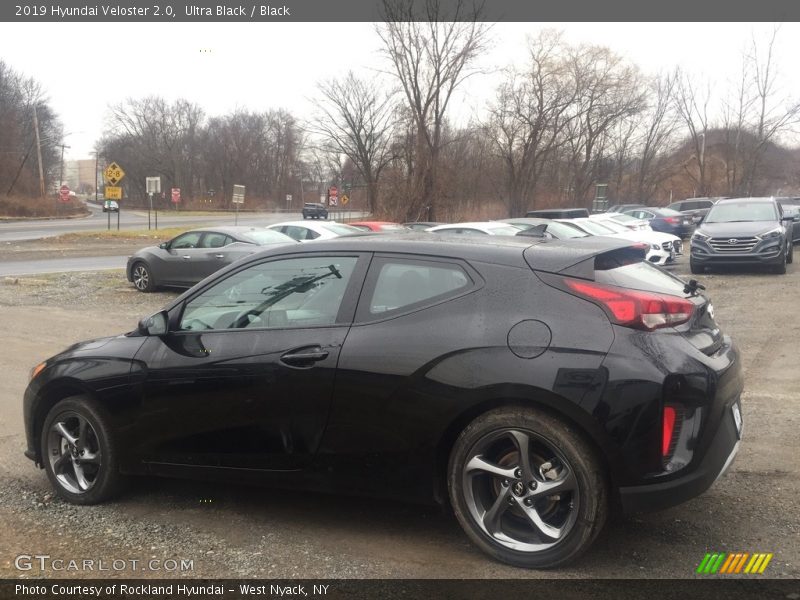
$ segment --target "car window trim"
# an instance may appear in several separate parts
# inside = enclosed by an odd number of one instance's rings
[[[386,321],[420,311],[470,294],[484,287],[485,281],[478,271],[468,262],[459,258],[442,256],[394,253],[375,253],[370,262],[356,310],[353,322],[353,326],[367,325]],[[375,292],[378,276],[383,265],[393,262],[415,263],[424,266],[430,263],[436,263],[459,266],[464,272],[470,283],[464,287],[393,310],[384,312],[377,315],[370,312],[369,307]]]
[[[222,278],[213,280],[169,310],[169,324],[168,335],[202,334],[250,331],[263,331],[325,328],[351,326],[354,320],[358,300],[371,259],[371,252],[337,252],[325,251],[325,252],[285,254],[267,257],[261,260],[243,265],[239,268],[231,271]],[[341,258],[357,258],[356,264],[344,294],[334,323],[327,325],[315,325],[299,327],[288,326],[284,327],[254,327],[243,329],[230,329],[184,330],[178,329],[183,317],[187,304],[196,298],[211,287],[218,284],[248,268],[253,268],[266,263],[285,260],[320,257],[326,256]]]

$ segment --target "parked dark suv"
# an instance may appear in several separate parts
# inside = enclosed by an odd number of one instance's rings
[[[328,211],[324,204],[318,203],[305,203],[301,212],[304,219],[328,219]]]
[[[784,217],[780,207],[774,198],[739,198],[720,200],[712,207],[691,238],[690,268],[692,273],[699,273],[706,267],[725,265],[762,265],[773,268],[777,273],[785,273],[787,264],[793,261],[792,230],[792,216]]]
[[[543,209],[528,211],[525,216],[529,218],[556,219],[583,218],[589,218],[589,211],[585,208],[553,208],[551,209]]]
[[[690,216],[695,224],[699,223],[703,219],[710,209],[719,198],[691,198],[670,203],[666,208],[679,212],[685,215]]]
[[[492,556],[519,567],[554,567],[574,559],[593,543],[614,504],[632,511],[675,505],[705,491],[730,464],[739,447],[743,381],[739,353],[715,322],[710,302],[697,288],[642,260],[646,249],[624,240],[598,237],[553,241],[492,236],[492,242],[411,233],[348,237],[265,251],[236,262],[192,288],[127,334],[78,343],[35,367],[23,400],[28,457],[44,468],[57,493],[71,503],[92,505],[118,492],[124,474],[182,476],[412,499],[449,505],[471,541]]]

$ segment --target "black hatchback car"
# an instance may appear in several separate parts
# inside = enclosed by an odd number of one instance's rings
[[[272,484],[450,504],[465,533],[486,553],[513,565],[541,568],[565,564],[587,549],[599,533],[613,504],[636,511],[675,505],[705,491],[730,464],[739,447],[743,381],[739,353],[715,322],[712,306],[697,288],[643,261],[644,249],[610,237],[541,242],[522,238],[448,239],[414,234],[356,237],[263,251],[212,275],[127,334],[78,343],[35,367],[23,400],[28,457],[45,470],[58,495],[78,505],[104,501],[120,489],[124,476],[150,474]]]
[[[635,208],[622,211],[623,213],[634,217],[638,219],[647,220],[652,230],[677,236],[681,238],[685,238],[691,235],[695,228],[695,223],[693,217],[668,208],[645,207],[643,208]]]
[[[691,238],[690,266],[692,273],[699,273],[707,267],[736,265],[741,266],[765,266],[781,274],[786,273],[786,264],[793,262],[793,214],[784,215],[780,206],[774,198],[740,198],[720,200],[712,207]]]

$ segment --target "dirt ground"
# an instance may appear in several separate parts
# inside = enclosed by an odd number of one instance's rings
[[[141,316],[152,313],[175,295],[170,292],[148,295],[134,292],[120,271],[18,278],[0,283],[0,327],[2,343],[0,405],[0,577],[281,577],[524,578],[558,577],[690,578],[706,552],[771,552],[775,555],[764,577],[795,578],[800,576],[800,467],[797,432],[800,428],[800,393],[797,374],[800,321],[796,317],[800,287],[800,264],[793,264],[786,276],[728,272],[700,277],[714,303],[718,322],[741,346],[747,387],[743,398],[744,438],[741,450],[729,473],[704,494],[678,507],[609,523],[594,547],[570,568],[545,572],[520,570],[494,562],[471,545],[453,518],[435,509],[382,501],[167,480],[138,480],[119,500],[96,507],[73,507],[53,497],[45,475],[24,457],[21,401],[31,366],[76,341],[131,330]],[[64,559],[85,558],[122,561],[120,570],[64,572],[52,568],[19,570],[17,557],[24,554]],[[182,559],[192,561],[192,570],[166,569]],[[688,266],[679,263],[674,272],[688,277]],[[152,559],[154,570],[141,570]]]

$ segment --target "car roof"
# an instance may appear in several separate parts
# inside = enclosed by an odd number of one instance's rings
[[[435,227],[436,229],[443,228],[484,228],[491,229],[503,227],[508,225],[508,223],[497,221],[485,221],[481,222],[466,222],[442,224]]]
[[[722,199],[715,203],[717,205],[731,204],[747,202],[764,203],[773,203],[777,200],[773,197],[744,197],[742,198],[730,198]]]

